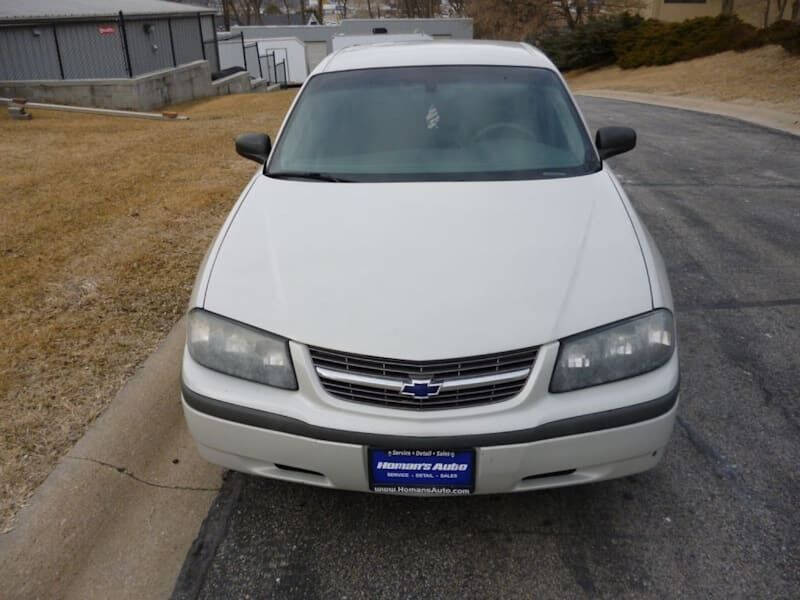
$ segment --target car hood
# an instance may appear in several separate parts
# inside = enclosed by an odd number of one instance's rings
[[[368,355],[419,360],[475,355],[534,346],[652,309],[648,277],[640,247],[628,215],[607,173],[601,172],[581,177],[536,181],[401,183],[329,183],[277,180],[259,176],[233,219],[215,258],[203,304],[207,310],[310,345]]]

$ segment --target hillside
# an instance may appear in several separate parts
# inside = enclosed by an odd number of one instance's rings
[[[796,115],[800,120],[800,56],[790,54],[779,46],[772,45],[745,52],[726,52],[702,58],[656,67],[645,67],[624,70],[615,66],[592,70],[571,71],[566,76],[570,86],[575,93],[608,90],[659,95],[673,97],[688,97],[718,101]]]

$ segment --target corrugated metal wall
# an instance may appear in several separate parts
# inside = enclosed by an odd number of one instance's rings
[[[202,42],[200,30],[200,24],[197,18],[173,18],[171,21],[174,43],[175,53],[177,64],[183,64],[198,60],[203,60],[203,55]],[[216,70],[212,63],[212,71]]]
[[[26,80],[61,79],[58,50],[59,48],[64,79],[123,78],[128,77],[128,67],[120,22],[114,20],[107,22],[61,22],[54,24],[0,27],[0,80]],[[219,69],[214,41],[214,22],[212,16],[172,17],[172,45],[170,39],[170,23],[167,18],[144,19],[125,16],[125,24],[132,74],[136,76],[203,59],[203,41],[212,72]],[[201,22],[204,31],[201,37]]]
[[[121,33],[117,23],[64,23],[56,27],[65,79],[112,78],[123,78],[128,76]]]
[[[220,70],[219,60],[220,58],[216,47],[215,34],[215,20],[213,15],[206,15],[201,17],[202,29],[202,34],[205,46],[206,58],[209,62],[212,72]]]
[[[133,76],[168,68],[173,67],[169,28],[167,19],[155,19],[141,20],[125,17],[125,25]]]
[[[57,56],[53,28],[48,26],[0,28],[0,80],[41,79],[60,79],[60,73]]]

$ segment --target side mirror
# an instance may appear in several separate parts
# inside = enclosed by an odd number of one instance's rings
[[[243,157],[262,164],[266,163],[268,157],[271,149],[271,142],[268,135],[261,133],[247,133],[236,136],[235,145],[237,153]]]
[[[611,126],[613,127],[604,127],[597,130],[595,142],[601,160],[632,150],[636,144],[636,133],[632,128]]]

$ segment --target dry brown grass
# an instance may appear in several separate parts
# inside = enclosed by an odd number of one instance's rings
[[[232,138],[243,131],[264,131],[274,134],[295,92],[288,91],[217,98],[177,107],[192,119],[184,122],[159,122],[37,111],[31,121],[12,121],[4,112],[0,118],[0,181],[2,208],[0,215],[0,458],[0,526],[2,530],[63,453],[78,439],[135,369],[155,347],[185,309],[193,278],[204,252],[256,165],[235,155]]]
[[[645,67],[627,70],[613,67],[567,74],[570,87],[576,92],[600,89],[670,95],[684,95],[701,98],[752,105],[762,105],[767,108],[800,115],[800,56],[790,54],[779,46],[767,46],[758,49],[740,53],[729,52],[659,67]]]

